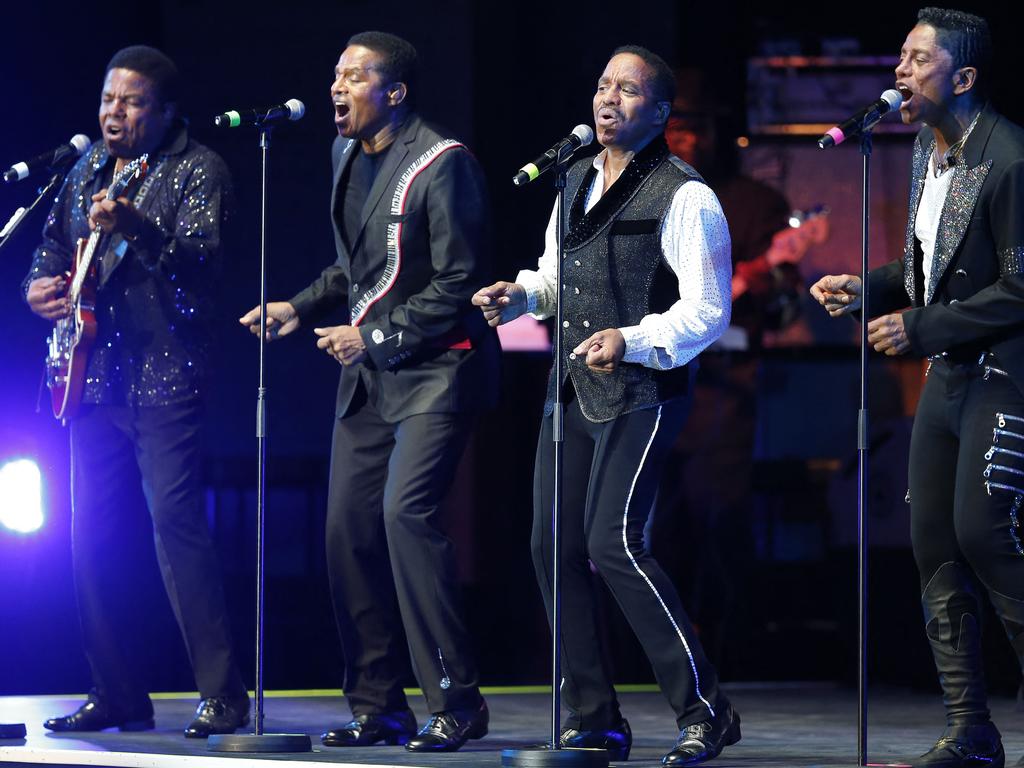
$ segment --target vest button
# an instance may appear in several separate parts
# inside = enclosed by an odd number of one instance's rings
[[[571,360],[575,360],[577,357],[578,356],[574,353],[570,353],[569,358]]]
[[[590,327],[590,323],[588,320],[584,320],[583,323],[582,323],[585,328],[589,328]]]
[[[574,289],[573,290],[575,295],[579,295],[580,294],[580,290],[578,287],[574,287]]]
[[[581,262],[579,260],[575,260],[574,263],[574,265],[578,267],[581,266]]]
[[[563,326],[564,328],[568,328],[570,324],[569,321],[563,321]]]

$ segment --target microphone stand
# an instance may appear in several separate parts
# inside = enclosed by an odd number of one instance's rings
[[[868,570],[869,566],[868,509],[869,431],[868,406],[868,372],[869,352],[867,336],[869,297],[869,226],[870,220],[869,197],[870,167],[872,151],[872,131],[870,127],[861,132],[860,150],[863,158],[862,183],[862,217],[861,282],[862,314],[860,328],[860,395],[857,444],[858,462],[858,628],[859,635],[858,672],[858,765],[868,766],[868,697],[867,686],[868,640]]]
[[[568,766],[572,768],[606,768],[609,764],[608,751],[601,749],[563,748],[560,743],[560,683],[562,678],[560,659],[561,635],[561,585],[560,580],[561,558],[561,516],[564,433],[564,409],[562,393],[563,361],[562,357],[563,333],[562,267],[564,256],[565,189],[568,163],[577,147],[568,144],[560,149],[553,169],[556,192],[556,233],[557,251],[556,272],[556,304],[554,344],[554,372],[555,388],[552,433],[554,468],[553,478],[552,531],[552,596],[551,699],[550,703],[551,739],[546,745],[521,749],[506,749],[502,751],[501,765],[520,768],[547,768],[551,766]]]
[[[263,729],[264,721],[263,661],[264,639],[264,566],[267,426],[265,372],[265,358],[267,315],[267,262],[269,150],[271,145],[272,125],[261,121],[258,125],[261,156],[260,264],[260,322],[256,436],[258,448],[256,588],[256,671],[254,693],[253,734],[225,734],[208,736],[207,749],[216,752],[257,753],[292,753],[313,751],[309,734],[266,734]]]
[[[55,171],[47,184],[39,189],[37,197],[28,208],[18,208],[0,232],[0,252],[11,239],[20,226],[41,201],[50,196],[63,181],[69,169]]]

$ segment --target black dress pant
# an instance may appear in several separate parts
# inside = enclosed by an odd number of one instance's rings
[[[125,503],[137,497],[140,482],[153,524],[156,552],[165,588],[182,633],[201,697],[242,696],[246,693],[234,656],[224,598],[221,573],[208,526],[201,484],[201,453],[202,407],[198,400],[160,407],[86,406],[71,422],[72,489],[73,501],[72,536],[75,585],[86,654],[98,694],[118,706],[135,707],[146,699],[146,691],[134,674],[125,649],[132,641],[134,627],[123,625],[116,608],[132,575],[125,572],[120,556],[125,515],[135,511]]]
[[[712,717],[728,702],[718,688],[717,674],[705,656],[674,587],[645,546],[643,534],[666,457],[686,417],[690,401],[681,398],[653,408],[631,412],[604,424],[586,420],[573,393],[566,406],[563,455],[562,534],[562,694],[569,713],[565,726],[578,729],[604,729],[617,725],[621,716],[611,677],[600,651],[591,563],[604,579],[644,649],[659,684],[674,711],[680,728]],[[535,572],[551,617],[551,596],[553,469],[552,416],[544,419],[538,444],[535,472],[532,549]],[[698,549],[700,541],[682,540],[677,546]]]
[[[375,393],[362,385],[356,401],[334,427],[326,538],[328,568],[334,608],[345,659],[345,692],[353,715],[382,713],[409,708],[401,685],[408,664],[401,643],[404,628],[414,671],[431,712],[476,707],[479,697],[476,665],[461,608],[453,543],[441,529],[438,517],[441,503],[449,488],[475,419],[470,414],[430,413],[411,416],[393,424],[382,419],[375,404]]]
[[[983,362],[956,366],[941,358],[931,363],[912,431],[909,470],[912,545],[921,580],[928,626],[950,719],[976,722],[988,720],[979,643],[968,643],[962,636],[966,614],[973,614],[975,626],[980,620],[974,581],[981,584],[1001,621],[1020,662],[1024,666],[1024,460],[1024,396],[1008,375],[998,372],[999,360],[990,356]],[[953,573],[960,582],[943,588],[956,594],[942,606],[930,606],[929,596],[934,590],[933,580],[945,584]],[[949,626],[948,633],[936,629]]]
[[[1024,516],[1018,496],[1024,495],[1024,396],[1008,376],[991,371],[999,362],[992,360],[987,377],[985,365],[951,365],[940,359],[931,364],[913,425],[909,470],[913,548],[923,588],[942,564],[953,561],[967,563],[986,589],[1019,601],[1024,599],[1024,532],[1019,525]]]

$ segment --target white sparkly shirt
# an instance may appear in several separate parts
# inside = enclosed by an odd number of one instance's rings
[[[627,344],[623,361],[663,370],[685,365],[718,338],[728,327],[731,307],[731,241],[725,217],[718,199],[707,185],[693,181],[681,185],[674,195],[669,211],[662,224],[660,239],[665,262],[678,279],[679,298],[665,312],[646,315],[637,325],[619,328]],[[546,231],[544,252],[539,260],[537,270],[522,270],[515,279],[527,292],[527,310],[536,318],[543,319],[554,314],[556,305],[556,269],[557,265],[556,212],[554,208]],[[584,210],[588,211],[602,198],[605,151],[594,157],[593,166],[598,170],[587,196]],[[669,160],[682,167],[682,162],[672,155]]]

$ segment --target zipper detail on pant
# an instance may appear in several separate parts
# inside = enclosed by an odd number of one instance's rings
[[[1005,429],[1007,421],[1012,421],[1024,427],[1024,417],[1021,417],[1010,414],[1000,412],[996,414],[998,426]]]
[[[986,461],[991,461],[994,455],[998,453],[1014,456],[1015,457],[1024,459],[1024,452],[1016,451],[1004,448],[993,446],[986,453],[984,457]]]

